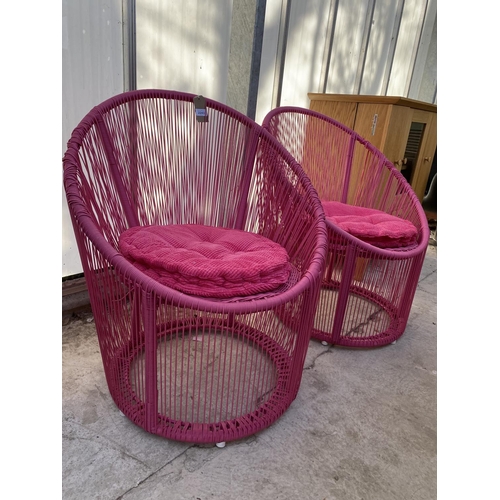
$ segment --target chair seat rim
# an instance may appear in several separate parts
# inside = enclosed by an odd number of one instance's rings
[[[340,235],[344,239],[366,251],[377,255],[381,257],[390,258],[412,258],[422,253],[423,249],[427,247],[430,235],[430,231],[428,227],[427,221],[422,226],[422,230],[419,235],[419,240],[417,245],[412,245],[409,249],[408,247],[386,248],[381,248],[364,241],[361,239],[345,231],[336,225],[331,221],[326,218],[326,224],[329,232]]]
[[[274,308],[291,300],[310,288],[316,279],[320,279],[327,250],[327,236],[326,225],[318,231],[316,248],[307,269],[299,280],[289,288],[281,293],[269,296],[265,295],[255,300],[222,301],[208,298],[188,295],[160,283],[149,277],[138,269],[107,241],[87,211],[78,191],[77,182],[76,165],[71,165],[65,169],[64,174],[65,186],[68,198],[80,202],[71,204],[70,211],[82,230],[108,263],[124,277],[143,287],[145,291],[153,292],[167,300],[172,300],[186,307],[199,308],[207,311],[248,313],[270,309]],[[324,214],[318,205],[318,218],[324,222]]]

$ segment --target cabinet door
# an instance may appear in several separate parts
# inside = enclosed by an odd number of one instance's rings
[[[412,109],[407,107],[383,104],[369,104],[359,103],[356,118],[355,131],[376,147],[400,170],[402,169],[406,144],[412,120]]]
[[[359,103],[354,129],[383,153],[407,179],[420,201],[422,201],[437,144],[436,123],[436,113],[404,106],[380,104],[371,104]]]
[[[381,152],[400,170],[402,166],[406,142],[411,123],[411,108],[384,103],[359,103],[356,118],[354,130]],[[351,203],[357,203],[359,189],[364,189],[360,181],[359,174],[366,160],[363,148],[356,148],[354,153],[348,200]],[[383,186],[385,181],[382,177],[378,182]],[[372,202],[376,203],[377,194]]]
[[[387,132],[390,118],[393,106],[385,104],[358,103],[354,129],[359,135],[368,141],[382,152],[387,136]]]
[[[398,170],[404,173],[407,167],[407,160],[405,156],[407,142],[410,132],[412,121],[413,111],[410,107],[397,106],[393,106],[386,139],[384,144],[381,150],[384,154],[394,165]]]

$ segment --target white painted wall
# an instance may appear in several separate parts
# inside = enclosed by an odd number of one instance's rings
[[[312,91],[319,91],[322,61],[325,48],[325,34],[327,29],[329,0],[306,0],[302,2],[291,2],[290,23],[287,40],[281,106],[294,105],[298,102],[304,102],[303,96]]]
[[[267,112],[272,109],[272,101],[274,81],[274,74],[278,43],[281,14],[281,0],[267,0],[266,5],[266,11],[261,64],[259,80],[259,88],[257,100],[256,115],[256,121],[261,123]]]
[[[409,91],[412,76],[414,67],[427,4],[427,0],[413,0],[410,2],[405,2],[405,7],[401,21],[401,25],[397,44],[392,65],[391,76],[387,91],[387,95],[392,95],[407,96]]]
[[[427,9],[421,34],[408,96],[410,98],[427,102],[432,102],[437,103],[437,0],[430,0]]]
[[[87,112],[95,105],[113,95],[123,91],[122,4],[122,0],[62,0],[62,152],[66,151],[66,145],[72,131]],[[62,277],[82,272],[81,265],[70,219],[65,196],[63,190],[62,197]]]
[[[283,81],[281,105],[289,105],[309,107],[308,92],[323,92],[323,75],[328,74],[326,92],[343,94],[388,95],[408,97],[435,103],[436,76],[436,0],[307,0],[291,0],[291,11]],[[256,119],[260,122],[267,112],[274,107],[273,94],[274,74],[280,27],[281,11],[281,0],[268,0],[267,4],[263,51]],[[328,66],[324,67],[328,49],[330,32],[333,37],[331,54]],[[330,12],[335,13],[333,27],[327,26]]]
[[[215,2],[211,0],[142,0],[136,4],[137,54],[137,89],[160,88],[200,94],[225,103],[227,94],[229,54],[232,11],[232,0],[219,0]]]
[[[359,93],[367,95],[380,95],[384,94],[387,87],[387,81],[390,74],[392,62],[392,57],[397,40],[393,38],[398,36],[399,16],[402,9],[403,0],[395,1],[385,0],[375,2],[373,20],[370,33],[368,47],[366,53],[366,58],[361,85]]]

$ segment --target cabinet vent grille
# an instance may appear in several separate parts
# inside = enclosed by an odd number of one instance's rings
[[[402,170],[402,173],[409,183],[411,179],[413,173],[421,144],[425,126],[424,123],[413,122],[411,125],[404,156],[406,160],[406,162]]]

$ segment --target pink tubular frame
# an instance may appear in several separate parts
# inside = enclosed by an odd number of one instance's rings
[[[194,115],[193,94],[153,89],[128,92],[104,101],[89,112],[72,133],[63,162],[66,195],[88,288],[108,387],[117,407],[132,421],[150,433],[179,441],[214,443],[242,438],[269,426],[284,413],[298,393],[327,251],[327,232],[320,200],[305,173],[285,148],[258,124],[223,104],[206,98],[208,122],[198,122]],[[188,295],[162,285],[140,272],[118,252],[118,235],[131,226],[151,224],[196,224],[256,231],[286,248],[296,272],[288,285],[271,294],[217,301]]]
[[[411,221],[418,229],[418,243],[408,248],[381,249],[352,236],[327,219],[329,248],[313,330],[313,337],[328,343],[352,347],[373,347],[392,343],[402,335],[406,327],[429,239],[429,228],[421,204],[405,178],[381,152],[355,132],[337,121],[311,110],[295,107],[282,107],[272,110],[265,118],[262,126],[278,139],[302,166],[323,201],[336,201],[380,210]]]

